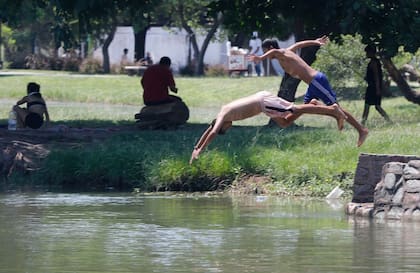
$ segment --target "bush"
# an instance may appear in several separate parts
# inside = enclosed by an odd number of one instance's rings
[[[194,74],[194,67],[191,65],[186,65],[188,66],[181,67],[179,71],[180,75],[185,76],[193,76]]]
[[[71,71],[75,72],[79,71],[79,68],[81,64],[81,62],[80,58],[76,57],[68,57],[70,58],[65,58],[62,66],[62,70],[67,71]]]
[[[41,55],[32,54],[25,57],[25,68],[41,70],[50,70],[51,68],[51,64],[52,62],[48,58]]]
[[[340,44],[332,41],[321,47],[317,54],[317,60],[314,62],[313,67],[326,74],[331,84],[340,96],[339,89],[355,85],[361,87],[359,91],[361,93],[366,85],[364,79],[365,74],[368,61],[365,56],[364,50],[365,46],[361,41],[361,36],[342,35]]]
[[[223,65],[211,65],[213,66],[208,66],[208,67],[205,72],[206,77],[207,76],[214,77],[227,76],[228,74],[227,70],[226,69]]]
[[[87,59],[83,60],[79,68],[79,70],[81,73],[92,74],[102,73],[103,71],[102,65],[101,61],[98,60],[94,58],[85,58]]]

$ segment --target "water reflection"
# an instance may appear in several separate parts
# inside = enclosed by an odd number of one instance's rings
[[[416,235],[420,230],[419,223],[376,221],[345,217],[342,203],[329,204],[321,201],[258,196],[236,197],[229,196],[175,195],[148,196],[144,195],[92,195],[70,194],[44,194],[40,195],[0,195],[0,272],[201,272],[411,272],[415,272],[420,263],[418,259],[420,239]]]

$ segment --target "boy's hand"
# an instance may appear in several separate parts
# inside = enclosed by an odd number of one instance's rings
[[[319,44],[321,46],[326,44],[329,40],[328,36],[325,35],[321,37],[316,39],[316,40]]]
[[[250,61],[255,62],[257,63],[261,61],[261,58],[259,56],[253,55],[248,55],[247,60]]]
[[[192,164],[193,160],[198,159],[198,157],[201,151],[202,150],[198,148],[194,148],[193,153],[192,151],[191,160],[190,158],[189,164]]]

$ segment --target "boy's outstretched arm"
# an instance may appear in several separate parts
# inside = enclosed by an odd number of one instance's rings
[[[296,50],[302,48],[312,46],[321,46],[326,44],[329,40],[328,36],[325,35],[321,37],[314,40],[306,40],[298,42],[287,48],[289,50],[296,52]]]
[[[203,149],[209,142],[209,135],[211,132],[213,128],[213,124],[209,126],[202,135],[199,140],[194,147],[194,149],[191,155],[191,157],[189,163],[192,164],[193,160],[198,159],[199,154],[200,154]],[[212,134],[211,139],[215,138],[214,137]]]
[[[268,58],[272,58],[277,56],[276,55],[282,50],[285,50],[283,49],[270,49],[262,55],[259,56],[255,55],[249,55],[247,59],[248,59],[248,61],[258,62],[264,60]]]

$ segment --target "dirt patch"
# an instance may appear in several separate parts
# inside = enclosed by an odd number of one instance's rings
[[[251,174],[245,174],[238,177],[232,184],[230,191],[237,194],[266,194],[270,192],[269,187],[272,186],[273,181],[270,177],[266,176]]]

